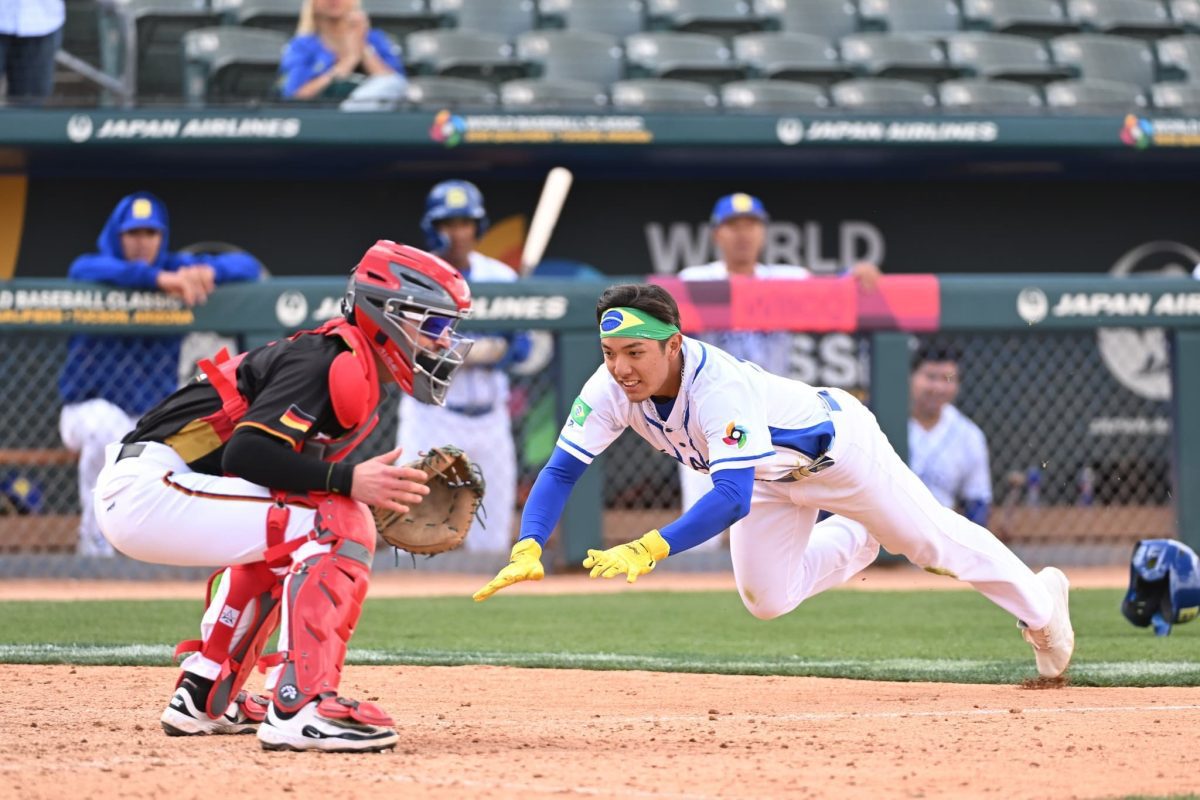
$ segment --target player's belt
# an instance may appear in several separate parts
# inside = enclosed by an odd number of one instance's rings
[[[124,444],[119,451],[115,461],[120,461],[126,458],[137,457],[145,450],[145,443],[133,443],[131,444]]]
[[[835,462],[828,454],[828,450],[832,448],[835,439],[831,438],[826,450],[813,459],[811,463],[805,466],[796,468],[783,477],[774,482],[794,482],[818,473],[830,467],[834,466]],[[833,412],[842,410],[836,400],[826,390],[822,390],[817,393],[819,398],[825,406],[831,417]]]
[[[483,416],[493,411],[494,405],[451,406],[447,404],[446,410],[468,417],[478,417]]]

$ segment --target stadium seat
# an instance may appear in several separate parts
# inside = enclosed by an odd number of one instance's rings
[[[440,15],[461,30],[470,30],[496,33],[509,40],[535,27],[536,17],[533,0],[429,0],[431,12]]]
[[[858,31],[858,17],[853,3],[848,0],[757,0],[756,9],[759,15],[773,20],[783,31],[809,34],[831,39],[837,39]]]
[[[916,113],[933,111],[937,104],[936,98],[926,85],[913,81],[882,78],[863,78],[839,82],[830,89],[835,106],[846,110],[879,113]]]
[[[667,28],[685,32],[702,33],[726,37],[759,30],[764,27],[764,20],[754,13],[748,0],[647,0],[646,9],[648,27],[660,29]]]
[[[266,99],[272,92],[278,78],[279,62],[290,37],[277,31],[234,26],[194,29],[185,34],[183,41],[184,52],[185,98],[192,105]]]
[[[99,19],[100,9],[95,0],[65,0],[66,17],[62,31],[61,49],[95,67],[101,64],[99,33]],[[56,98],[70,98],[90,103],[95,102],[98,96],[98,87],[71,70],[59,68],[54,72],[53,93]]]
[[[963,79],[943,82],[938,87],[940,104],[944,110],[952,112],[983,113],[1028,113],[1040,111],[1044,104],[1037,89],[1027,84],[1010,81],[973,79]]]
[[[1057,112],[1104,115],[1120,115],[1143,109],[1146,103],[1139,86],[1133,83],[1105,80],[1092,79],[1060,81],[1049,84],[1045,87],[1047,107]]]
[[[1184,35],[1160,40],[1156,46],[1161,77],[1176,79],[1200,81],[1200,36],[1192,35]]]
[[[865,33],[845,37],[841,40],[840,47],[843,62],[873,76],[935,81],[959,76],[960,71],[948,64],[942,48],[935,42],[882,33]]]
[[[1200,31],[1200,0],[1167,0],[1172,19],[1183,26],[1187,31],[1196,32]]]
[[[235,25],[267,29],[294,36],[299,20],[299,4],[293,0],[213,0],[212,7],[221,14],[223,23],[230,26]]]
[[[552,21],[569,30],[601,32],[620,38],[644,30],[644,8],[641,0],[540,0],[539,6],[543,21]]]
[[[1171,19],[1166,7],[1158,0],[1067,0],[1067,15],[1085,30],[1114,34],[1151,38],[1182,32],[1184,26]]]
[[[424,73],[431,72],[445,76],[500,81],[524,77],[525,66],[512,57],[512,47],[504,37],[494,33],[441,29],[417,31],[408,36],[405,51],[406,60]]]
[[[744,66],[732,60],[729,50],[721,39],[703,34],[668,32],[646,32],[630,35],[624,42],[630,77],[654,77],[715,83],[744,78],[746,71]]]
[[[735,58],[749,67],[757,75],[774,79],[795,80],[822,83],[829,83],[854,77],[854,72],[841,63],[837,50],[827,39],[804,34],[780,32],[749,33],[735,38],[732,43]]]
[[[1078,31],[1078,25],[1067,17],[1063,8],[1057,0],[962,0],[964,26],[1014,34],[1034,36],[1042,38]]]
[[[494,109],[498,101],[497,95],[492,86],[484,82],[466,79],[435,76],[416,76],[409,79],[406,100],[412,106],[420,109],[437,110],[446,108],[469,110],[473,109],[484,110]]]
[[[441,17],[428,10],[425,0],[361,0],[363,9],[369,17],[372,27],[379,28],[397,40],[403,42],[410,33],[437,27]]]
[[[556,30],[539,30],[522,34],[516,41],[517,58],[532,65],[535,73],[544,78],[596,82],[606,86],[622,77],[622,53],[618,41],[608,34],[580,31]]]
[[[789,81],[769,80],[748,80],[726,83],[721,89],[722,102],[726,110],[753,113],[776,114],[800,114],[826,111],[829,107],[829,101],[820,87],[815,85]]]
[[[1171,82],[1169,83],[1156,83],[1151,88],[1151,97],[1154,107],[1158,109],[1191,115],[1200,115],[1200,85]]]
[[[598,83],[572,80],[528,79],[519,79],[501,84],[501,100],[504,108],[525,111],[577,110],[595,112],[607,106],[608,100],[604,86]]]
[[[859,9],[864,23],[881,27],[893,33],[930,33],[939,34],[955,32],[961,29],[960,9],[954,0],[860,0]]]
[[[1155,67],[1153,54],[1149,45],[1136,39],[1099,34],[1071,34],[1051,39],[1050,49],[1056,63],[1077,70],[1082,79],[1124,82],[1147,88],[1155,81]]]
[[[1005,34],[992,34],[980,32],[968,32],[955,35],[946,40],[945,45],[949,63],[976,77],[1009,80],[1040,84],[1073,77],[1072,71],[1052,63],[1047,50],[1041,41],[1032,38]]]
[[[122,45],[125,39],[120,30],[124,27],[130,30],[136,51],[136,91],[140,99],[180,98],[183,94],[183,35],[190,30],[218,25],[218,15],[210,9],[206,0],[115,0],[100,16],[101,38],[101,58],[104,70],[110,74],[121,74],[128,56]]]
[[[616,110],[646,112],[710,112],[719,106],[719,98],[707,84],[688,81],[649,78],[618,81],[611,86],[612,105]]]

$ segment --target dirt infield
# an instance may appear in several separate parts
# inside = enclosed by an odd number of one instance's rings
[[[1194,733],[1200,729],[1200,689],[1067,689],[1040,692],[1003,686],[877,683],[816,679],[518,669],[495,667],[421,668],[349,667],[343,688],[352,696],[380,700],[397,718],[403,739],[394,753],[352,756],[262,753],[253,737],[166,738],[156,722],[175,674],[168,668],[74,668],[66,666],[0,666],[5,701],[0,707],[0,796],[18,798],[171,798],[175,800],[252,797],[327,798],[523,798],[549,796],[600,798],[864,798],[895,797],[1096,798],[1138,793],[1167,794],[1193,790],[1200,784],[1193,765]]]
[[[0,798],[171,798],[175,800],[251,797],[338,798],[524,798],[550,796],[598,798],[1105,798],[1137,793],[1166,795],[1200,788],[1192,762],[1195,731],[1200,730],[1200,688],[1031,690],[1018,687],[869,682],[820,679],[473,667],[348,667],[343,689],[347,695],[377,701],[396,717],[403,738],[395,753],[359,756],[264,753],[252,736],[174,739],[162,735],[157,720],[177,673],[169,668],[37,666],[0,665],[0,753]],[[60,582],[0,582],[0,598],[196,597],[198,585]],[[481,576],[383,575],[371,591],[380,596],[467,594],[481,582]],[[955,582],[910,570],[871,570],[856,584],[859,589],[954,588]],[[730,575],[654,575],[659,590],[733,589]],[[538,592],[616,591],[625,584],[569,576],[523,587]],[[1125,577],[1116,571],[1072,572],[1075,586],[1120,586]]]

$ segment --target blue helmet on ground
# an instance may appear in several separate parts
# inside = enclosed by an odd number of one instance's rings
[[[482,194],[473,183],[463,180],[447,180],[435,185],[426,198],[426,210],[420,224],[426,238],[427,249],[435,253],[444,251],[450,242],[437,229],[436,224],[447,219],[462,218],[474,220],[477,226],[476,236],[482,237],[489,224]]]
[[[1149,539],[1138,541],[1132,556],[1129,588],[1121,606],[1122,613],[1135,625],[1141,627],[1153,626],[1156,635],[1163,636],[1170,634],[1172,625],[1188,622],[1200,614],[1200,560],[1192,549],[1182,542],[1166,539]]]

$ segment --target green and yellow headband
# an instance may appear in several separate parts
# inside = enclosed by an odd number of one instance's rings
[[[656,318],[643,311],[624,307],[608,309],[602,316],[599,327],[601,338],[619,337],[638,338],[656,340],[665,340],[680,332],[679,328]]]

